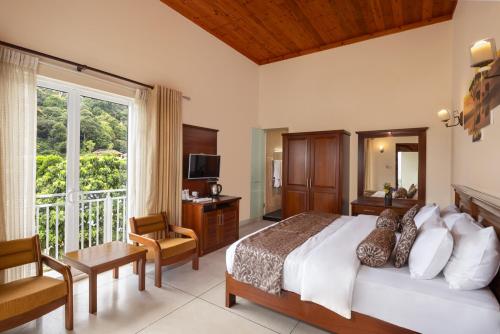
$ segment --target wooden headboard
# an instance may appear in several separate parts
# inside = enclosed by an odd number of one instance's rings
[[[465,186],[459,185],[453,185],[455,192],[455,205],[463,212],[469,213],[472,217],[481,223],[484,227],[492,226],[495,230],[500,240],[500,198],[490,195],[481,192]],[[500,274],[499,272],[490,285],[491,289],[500,302]]]

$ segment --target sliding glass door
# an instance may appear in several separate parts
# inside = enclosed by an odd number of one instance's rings
[[[128,116],[131,103],[129,99],[49,80],[40,80],[38,88],[37,163],[36,228],[41,237],[42,249],[48,254],[59,257],[63,252],[91,246],[114,240],[126,240],[127,133]]]

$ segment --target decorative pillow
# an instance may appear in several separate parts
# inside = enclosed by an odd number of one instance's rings
[[[393,198],[398,199],[406,199],[408,197],[407,194],[407,190],[405,188],[401,187],[400,186],[393,194]]]
[[[436,218],[440,217],[440,213],[439,206],[435,204],[427,204],[418,210],[418,213],[415,215],[414,220],[417,227],[417,230],[421,226],[428,220],[432,218]]]
[[[394,232],[398,230],[399,230],[400,222],[399,216],[394,210],[390,209],[385,209],[385,210],[381,212],[380,216],[377,219],[376,226],[377,228],[381,228],[383,227],[388,228],[394,231]]]
[[[371,267],[380,267],[387,263],[396,243],[396,238],[395,231],[391,229],[382,227],[374,229],[358,246],[356,252],[357,256],[361,263]]]
[[[417,191],[417,189],[415,185],[413,184],[412,183],[408,190],[407,194],[407,198],[412,199],[416,195]]]
[[[437,276],[446,265],[451,255],[453,248],[453,238],[450,232],[440,217],[436,219],[432,218],[424,223],[420,230],[410,253],[408,261],[411,277],[415,279],[431,279]]]
[[[451,289],[468,290],[479,289],[487,286],[497,274],[500,264],[500,245],[497,236],[493,227],[482,228],[473,221],[466,219],[460,219],[455,222],[451,232],[453,236],[455,245],[450,259],[443,272],[446,280],[448,282]]]
[[[401,220],[401,226],[403,227],[410,222],[414,224],[413,220],[417,213],[418,213],[419,206],[420,205],[416,204],[408,210],[404,215]]]
[[[394,264],[396,268],[399,268],[406,264],[413,244],[417,235],[417,229],[413,219],[407,219],[407,221],[402,227],[402,232],[395,250],[395,260]]]

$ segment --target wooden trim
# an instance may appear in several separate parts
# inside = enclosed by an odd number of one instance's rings
[[[379,138],[393,136],[393,137],[412,136],[418,136],[419,154],[419,164],[418,195],[417,202],[421,203],[425,203],[426,197],[426,157],[427,155],[426,150],[427,144],[426,133],[429,127],[422,127],[418,128],[390,129],[385,130],[365,131],[360,131],[356,132],[358,135],[358,189],[358,198],[364,198],[365,178],[365,147],[364,143],[366,138]]]
[[[210,131],[219,132],[219,130],[218,129],[214,129],[206,127],[199,126],[187,124],[183,124],[183,127],[188,127],[190,128],[203,130]]]
[[[347,334],[355,334],[369,333],[373,334],[410,333],[416,333],[412,331],[357,312],[352,312],[352,319],[346,319],[334,312],[314,303],[300,300],[300,295],[291,292],[283,290],[280,295],[269,294],[259,289],[247,284],[235,280],[231,275],[226,272],[226,307],[232,307],[236,302],[236,296],[244,298],[258,304],[321,328],[331,332]]]
[[[284,137],[293,136],[301,136],[316,135],[331,134],[335,133],[344,134],[350,136],[352,136],[350,132],[346,130],[326,130],[324,131],[317,131],[297,132],[292,132],[282,133],[283,138]]]
[[[418,133],[427,131],[430,128],[426,127],[420,127],[416,128],[412,128],[392,129],[377,130],[361,131],[356,131],[356,134],[361,135],[372,138],[392,136],[415,136],[417,132]]]
[[[405,31],[425,26],[447,21],[452,19],[453,15],[451,14],[405,25],[382,31],[367,34],[349,39],[338,42],[331,43],[317,47],[312,48],[298,52],[290,53],[284,56],[272,57],[262,61],[259,61],[249,58],[259,65],[262,65],[287,59],[301,56],[342,46],[368,40],[374,38],[380,37]],[[245,54],[234,47],[234,46],[226,42],[228,44],[240,52]]]

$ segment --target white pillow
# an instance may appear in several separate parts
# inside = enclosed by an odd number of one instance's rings
[[[409,257],[409,268],[412,279],[432,279],[438,275],[446,265],[452,253],[453,247],[453,238],[450,232],[440,217],[430,219],[423,224],[413,245]]]
[[[457,234],[465,234],[465,232],[472,232],[482,227],[482,226],[473,219],[469,214],[465,213],[455,213],[451,214],[448,214],[443,217],[444,222],[449,229],[452,230],[458,221],[457,227],[454,233]]]
[[[415,224],[417,228],[417,230],[421,226],[429,219],[433,217],[440,217],[440,215],[439,206],[435,204],[427,204],[420,209],[414,218]]]
[[[493,227],[482,228],[473,222],[467,219],[458,219],[454,224],[451,232],[453,236],[455,245],[450,259],[444,270],[444,275],[451,289],[470,290],[479,289],[487,286],[493,279],[497,273],[500,265],[500,245],[497,236]]]
[[[444,218],[446,216],[450,214],[460,213],[460,212],[459,208],[455,205],[454,204],[450,204],[450,205],[440,211],[440,216]]]

